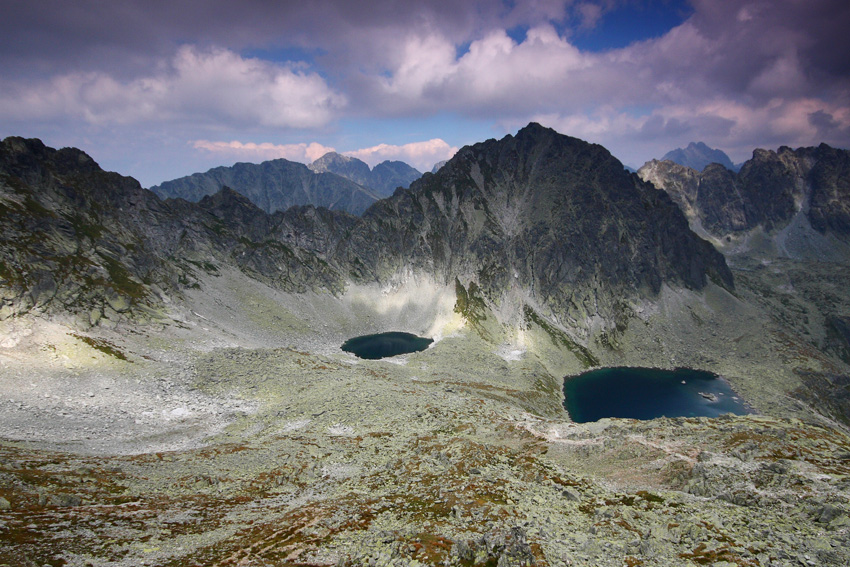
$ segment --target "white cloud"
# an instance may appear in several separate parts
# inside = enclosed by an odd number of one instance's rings
[[[524,41],[517,43],[502,29],[493,30],[483,37],[470,43],[468,51],[458,58],[454,44],[438,34],[407,37],[399,60],[389,76],[376,78],[377,91],[383,107],[390,110],[407,111],[414,109],[455,109],[474,114],[504,107],[514,111],[564,103],[565,98],[587,102],[593,99],[593,92],[573,89],[572,84],[588,82],[575,75],[592,67],[595,56],[583,54],[547,24],[529,30]]]
[[[281,158],[304,163],[310,163],[329,152],[336,151],[331,147],[325,146],[316,142],[280,145],[269,143],[259,143],[232,141],[228,142],[218,141],[197,140],[191,143],[194,148],[206,151],[215,154],[253,161],[262,161]]]
[[[435,163],[449,159],[457,152],[458,148],[451,146],[442,139],[433,139],[426,141],[397,145],[380,144],[372,147],[351,151],[342,152],[346,155],[360,159],[373,167],[384,160],[396,160],[403,161],[421,171],[429,171]]]
[[[279,65],[257,59],[244,58],[226,49],[201,50],[191,46],[183,46],[157,73],[123,82],[102,72],[75,73],[58,76],[37,84],[3,84],[0,96],[0,117],[35,120],[74,119],[97,125],[149,122],[218,126],[226,124],[242,127],[307,128],[325,125],[346,105],[345,97],[331,89],[322,77],[293,65]]]

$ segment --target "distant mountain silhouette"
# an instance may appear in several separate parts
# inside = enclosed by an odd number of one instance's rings
[[[444,161],[437,162],[433,167],[431,171],[431,173],[435,173],[445,165],[448,161],[449,160],[442,160]]]
[[[230,167],[216,167],[204,173],[197,173],[160,184],[149,189],[163,198],[181,198],[194,202],[200,201],[203,197],[217,193],[225,186],[237,191],[266,212],[271,213],[297,205],[312,205],[359,215],[380,197],[372,191],[344,176],[328,172],[315,173],[305,165],[283,159],[277,159],[258,164],[238,163]]]
[[[702,171],[705,167],[712,163],[718,163],[722,165],[726,168],[737,172],[738,170],[729,157],[721,150],[711,148],[702,142],[691,142],[685,149],[680,148],[670,151],[662,157],[661,161],[668,160],[683,166],[689,167],[698,171]]]

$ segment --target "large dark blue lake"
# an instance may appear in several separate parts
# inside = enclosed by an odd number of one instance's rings
[[[377,334],[360,336],[347,340],[341,347],[342,351],[350,352],[359,358],[375,360],[424,350],[432,343],[434,339],[419,337],[410,333],[400,332],[388,332]]]
[[[726,413],[741,415],[749,412],[744,403],[739,399],[726,381],[709,372],[689,369],[665,370],[623,367],[594,370],[575,377],[567,377],[564,383],[565,407],[574,423],[592,422],[606,417],[629,418],[647,420],[659,417],[716,417]]]

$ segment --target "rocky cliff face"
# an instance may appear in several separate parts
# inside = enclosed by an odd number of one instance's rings
[[[823,145],[793,150],[784,146],[775,152],[758,148],[737,174],[717,165],[711,165],[701,172],[666,161],[650,161],[637,172],[641,177],[667,192],[682,208],[692,222],[697,222],[714,237],[761,228],[767,232],[783,229],[798,217],[804,219],[806,226],[823,235],[831,235],[845,241],[850,233],[850,152]]]
[[[200,201],[203,197],[217,193],[224,186],[230,187],[245,196],[260,208],[269,213],[299,205],[310,205],[359,214],[380,197],[372,191],[345,177],[327,171],[313,172],[305,165],[278,158],[258,164],[238,163],[231,167],[218,167],[205,172],[165,182],[150,189],[163,198],[181,198],[195,202]]]
[[[711,164],[701,172],[689,167],[683,166],[668,160],[662,161],[652,160],[639,169],[638,174],[641,178],[666,191],[692,222],[703,228],[713,235],[721,235],[731,231],[742,231],[748,228],[744,204],[736,176],[733,172],[717,164]]]
[[[310,169],[316,172],[327,172],[339,175],[370,189],[380,197],[388,197],[399,187],[408,188],[411,183],[422,176],[418,170],[401,161],[385,161],[378,164],[372,169],[361,160],[333,152],[329,152],[309,165]]]

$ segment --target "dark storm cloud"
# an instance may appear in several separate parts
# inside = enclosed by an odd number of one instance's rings
[[[850,4],[840,0],[814,0],[803,2],[791,0],[722,1],[712,0],[696,0],[696,12],[686,26],[693,35],[694,45],[704,42],[705,50],[692,59],[686,50],[678,56],[673,52],[665,62],[674,70],[691,65],[704,82],[720,91],[739,96],[746,95],[761,99],[778,96],[808,93],[823,95],[836,89],[846,90],[850,76]]]

